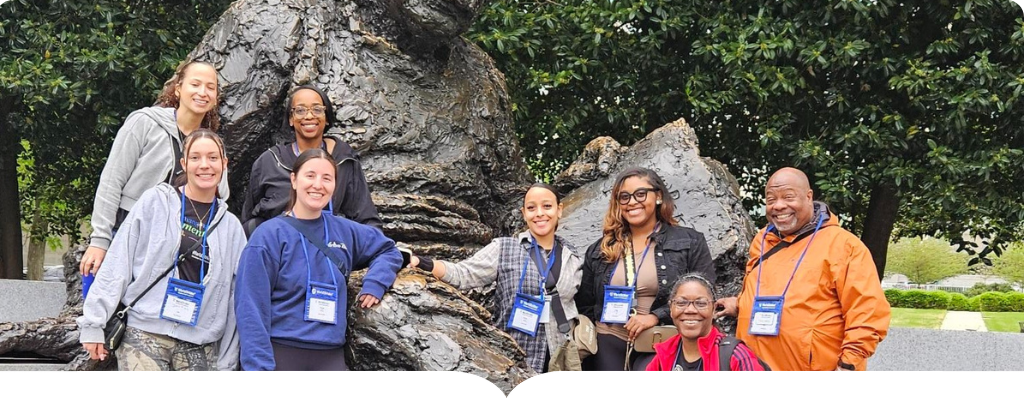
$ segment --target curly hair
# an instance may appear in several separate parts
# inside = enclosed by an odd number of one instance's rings
[[[674,217],[675,208],[673,200],[668,194],[668,189],[662,178],[652,170],[640,167],[633,167],[625,170],[618,175],[612,190],[608,209],[604,219],[603,228],[603,235],[600,245],[601,253],[606,262],[610,263],[619,259],[623,252],[623,244],[628,240],[629,232],[629,224],[622,219],[621,207],[617,199],[625,180],[632,177],[639,177],[643,178],[662,195],[662,204],[656,206],[656,216],[658,221],[677,226],[677,221]]]
[[[203,64],[213,68],[216,73],[216,69],[211,63],[196,61],[183,61],[178,67],[172,77],[164,83],[163,89],[157,99],[156,105],[163,107],[176,108],[179,106],[179,97],[175,94],[176,88],[183,83],[186,71],[190,67],[194,64]],[[220,100],[219,79],[218,80],[218,93],[212,107],[204,116],[199,127],[214,131],[219,129],[220,124],[219,105]]]

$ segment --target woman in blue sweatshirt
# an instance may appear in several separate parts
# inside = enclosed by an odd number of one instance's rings
[[[290,177],[292,188],[287,214],[267,221],[255,230],[242,254],[238,269],[235,302],[240,342],[240,359],[243,370],[348,370],[344,356],[347,322],[347,278],[353,267],[368,267],[358,299],[361,308],[368,308],[377,304],[394,281],[403,259],[392,240],[373,227],[351,221],[324,210],[335,190],[336,171],[334,159],[325,150],[313,148],[305,151],[297,158]]]

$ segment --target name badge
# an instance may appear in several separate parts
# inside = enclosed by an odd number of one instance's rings
[[[191,326],[196,326],[198,321],[198,317],[201,307],[205,286],[176,278],[169,278],[168,285],[159,318]]]
[[[514,302],[511,315],[505,328],[518,330],[532,336],[536,336],[539,323],[545,305],[545,301],[536,297],[521,293],[517,293]]]
[[[632,287],[606,285],[604,289],[604,302],[600,322],[608,324],[624,324],[628,321],[634,298],[635,289]]]
[[[337,323],[337,308],[338,292],[336,287],[330,284],[314,282],[310,282],[307,288],[304,316],[304,321],[314,321],[333,325]]]
[[[749,332],[752,335],[769,336],[775,336],[779,335],[781,317],[784,300],[783,296],[771,296],[769,297],[755,297],[751,318]]]
[[[540,322],[545,324],[549,322],[551,315],[550,309],[552,300],[550,295],[545,295],[544,305],[540,317]]]

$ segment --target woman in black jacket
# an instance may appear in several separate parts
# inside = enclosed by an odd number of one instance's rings
[[[372,202],[369,189],[357,154],[348,143],[323,134],[330,126],[334,116],[333,104],[324,92],[312,85],[303,85],[292,91],[287,102],[287,124],[294,132],[295,138],[293,142],[280,144],[268,149],[253,164],[240,218],[247,235],[251,235],[258,225],[283,213],[289,200],[292,188],[290,178],[291,166],[306,149],[319,148],[329,153],[336,160],[337,178],[335,192],[327,207],[336,215],[340,215],[354,221],[381,229],[382,224],[375,206]]]
[[[598,353],[584,360],[584,370],[624,370],[627,345],[648,328],[662,324],[671,325],[669,290],[679,277],[690,272],[699,272],[713,283],[716,276],[710,252],[703,234],[691,228],[679,226],[674,216],[675,208],[664,181],[653,171],[645,168],[629,168],[617,177],[604,221],[602,238],[590,246],[584,258],[582,283],[575,299],[580,312],[595,321],[598,334]],[[634,353],[628,361],[631,365],[640,354]]]

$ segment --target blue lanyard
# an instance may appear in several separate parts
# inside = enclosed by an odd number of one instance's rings
[[[297,142],[293,142],[292,146],[293,152],[297,157],[300,153],[297,146]],[[333,201],[333,194],[329,200],[328,206],[331,213],[334,214]],[[321,147],[326,153],[327,149],[325,140],[321,138],[322,142]]]
[[[545,287],[544,287],[546,280],[552,269],[557,254],[555,249],[559,245],[555,242],[549,256],[546,272],[544,268],[538,267],[538,271],[540,274],[540,281],[539,286],[540,296],[544,296]],[[522,293],[526,274],[531,259],[527,256],[524,260],[521,276],[518,289],[518,293]],[[538,263],[543,261],[540,249],[535,238],[533,238],[531,244],[531,251],[527,253],[536,253]]]
[[[648,241],[642,254],[641,260],[635,267],[635,273],[633,278],[633,282],[629,282],[628,273],[624,274],[626,278],[624,284],[628,287],[633,287],[638,282],[639,272],[645,260],[650,247],[653,242]],[[610,284],[618,265],[619,260],[624,260],[624,258],[616,261],[608,276],[609,279],[608,284]],[[655,227],[652,233],[656,233],[660,227],[660,221]],[[630,248],[630,253],[632,253],[632,248]]]
[[[311,281],[311,273],[310,260],[308,256],[306,239],[304,235],[299,235],[302,242],[304,255],[307,269],[307,289]],[[334,265],[326,255],[325,256],[328,260],[328,269],[331,275],[332,282],[332,286],[337,287],[337,283],[336,276],[332,268]],[[324,243],[328,244],[328,234],[326,217],[321,212],[321,218],[324,224]],[[294,210],[291,215],[295,215]]]
[[[800,256],[783,292],[780,296],[785,297],[788,290],[802,261],[822,224],[824,220],[824,213],[819,218],[818,222],[811,237]],[[761,296],[759,292],[760,286],[760,282],[764,251],[765,239],[769,231],[775,226],[769,225],[766,229],[762,239],[759,259],[757,285],[755,294],[756,298]]]
[[[200,266],[199,283],[203,285],[203,281],[205,274],[205,259],[207,251],[207,235],[211,223],[216,212],[217,202],[215,198],[214,201],[211,205],[211,209],[205,227],[201,229],[203,232],[201,240],[202,250],[202,254],[200,258]],[[185,211],[186,205],[185,200],[184,187],[182,187],[181,194],[181,226],[184,230],[185,218]],[[175,258],[175,270],[176,272],[179,260]]]

